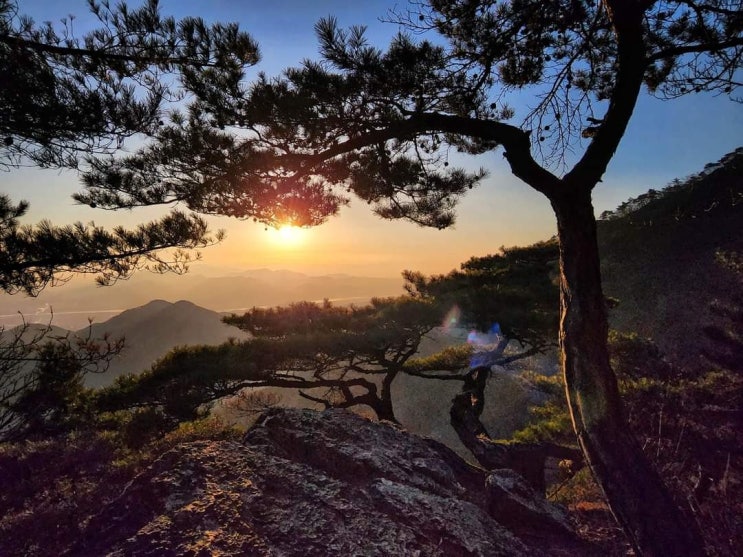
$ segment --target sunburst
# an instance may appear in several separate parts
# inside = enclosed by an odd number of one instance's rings
[[[279,244],[286,247],[295,247],[301,244],[305,238],[305,229],[291,225],[281,225],[278,229],[274,230],[272,235],[274,240]]]

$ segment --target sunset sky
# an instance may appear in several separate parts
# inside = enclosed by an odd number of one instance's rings
[[[254,268],[288,269],[312,274],[344,273],[374,276],[397,276],[405,268],[431,273],[449,271],[471,256],[495,252],[501,245],[522,245],[550,237],[556,228],[547,200],[512,177],[499,151],[483,157],[463,159],[459,163],[488,169],[491,175],[461,202],[455,228],[441,231],[420,228],[411,223],[383,221],[371,213],[364,203],[356,200],[338,216],[319,228],[300,231],[290,237],[251,222],[241,222],[224,218],[210,218],[213,229],[226,228],[227,238],[221,245],[204,250],[204,260],[193,267],[196,272],[216,274]],[[594,198],[597,213],[616,207],[619,203],[652,187],[661,188],[672,179],[693,173],[743,144],[743,107],[724,98],[699,95],[667,103],[643,95],[622,144]],[[263,59],[257,67],[248,70],[248,80],[262,70],[272,76],[306,58],[318,58],[313,26],[320,17],[335,15],[343,26],[362,24],[368,26],[368,37],[381,47],[397,30],[397,26],[379,21],[392,8],[405,9],[404,1],[310,1],[162,0],[162,13],[175,16],[198,15],[210,21],[236,21],[259,42]],[[112,213],[76,205],[69,196],[79,188],[76,175],[70,171],[13,170],[0,176],[0,187],[16,200],[26,199],[32,202],[28,222],[48,218],[58,225],[76,221],[131,225],[157,217],[159,212],[152,209]],[[80,36],[92,23],[84,0],[20,0],[21,11],[40,21],[56,21],[69,13],[76,14],[75,29]],[[517,124],[525,106],[516,104],[517,113],[513,122]]]

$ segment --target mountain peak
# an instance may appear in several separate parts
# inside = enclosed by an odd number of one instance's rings
[[[154,299],[149,302],[138,308],[133,308],[131,309],[153,308],[163,308],[172,305],[172,303],[162,299]]]
[[[162,300],[154,300],[146,304],[126,311],[102,323],[93,325],[92,330],[94,338],[100,338],[107,334],[113,338],[125,338],[124,352],[114,360],[106,373],[86,376],[87,385],[93,387],[105,386],[113,381],[115,377],[123,373],[136,373],[146,370],[154,362],[176,346],[221,344],[231,338],[248,338],[248,334],[223,323],[220,314],[185,300],[173,303]]]

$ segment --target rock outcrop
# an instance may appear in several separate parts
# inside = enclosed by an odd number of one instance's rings
[[[79,541],[66,554],[72,556],[107,555],[156,555],[327,556],[338,555],[451,556],[590,555],[592,551],[574,536],[563,512],[543,500],[510,471],[485,472],[469,465],[442,444],[415,436],[390,425],[371,422],[343,410],[322,411],[273,409],[262,415],[241,443],[230,441],[201,441],[183,444],[165,453],[87,524]]]

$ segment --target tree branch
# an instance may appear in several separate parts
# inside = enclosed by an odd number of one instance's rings
[[[648,63],[667,58],[670,58],[685,54],[694,53],[700,53],[708,51],[719,50],[741,46],[743,46],[743,37],[722,42],[702,43],[674,47],[665,49],[648,56],[646,59]]]
[[[391,139],[403,139],[410,138],[418,134],[439,132],[474,137],[495,142],[503,146],[505,150],[504,156],[510,164],[512,173],[535,189],[549,196],[557,192],[560,185],[560,179],[539,165],[531,156],[529,134],[515,126],[495,121],[436,113],[412,113],[407,119],[390,124],[385,127],[359,135],[314,155],[285,155],[285,160],[296,160],[303,172],[308,172],[321,163],[334,157]]]
[[[27,48],[43,54],[70,56],[81,58],[86,57],[102,62],[110,61],[127,62],[136,64],[193,66],[204,67],[221,67],[215,62],[208,62],[186,57],[154,56],[144,57],[127,54],[119,54],[97,50],[59,46],[27,40],[16,36],[6,35],[0,37],[0,42],[11,46]]]
[[[299,396],[305,399],[322,405],[326,410],[332,407],[331,403],[325,399],[318,397],[312,396],[302,390],[298,391]]]
[[[563,179],[567,187],[565,191],[586,190],[590,191],[599,182],[616,150],[632,115],[642,84],[647,63],[642,29],[643,9],[642,4],[636,1],[614,0],[603,0],[615,33],[617,42],[617,75],[607,111],[592,141],[585,151],[581,159]]]
[[[479,418],[484,406],[484,390],[490,372],[488,367],[474,368],[467,377],[461,393],[453,398],[450,413],[450,422],[464,446],[472,453],[480,464],[488,470],[503,468],[509,468],[520,474],[534,489],[543,494],[545,490],[545,462],[548,457],[573,460],[579,467],[583,464],[582,454],[579,449],[561,446],[550,443],[538,444],[510,443],[499,442],[492,439]]]
[[[414,371],[407,371],[406,369],[405,374],[412,376],[427,379],[433,379],[445,381],[464,381],[465,379],[464,375],[458,374],[438,375],[424,372]]]

